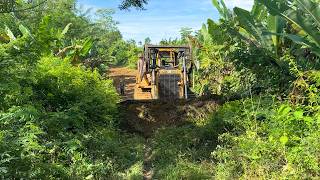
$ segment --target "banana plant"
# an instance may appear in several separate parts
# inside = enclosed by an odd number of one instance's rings
[[[280,54],[279,48],[280,50],[282,43],[282,39],[279,34],[283,33],[286,26],[286,24],[283,18],[277,15],[268,15],[266,7],[262,4],[257,1],[255,1],[254,5],[251,12],[237,7],[234,8],[234,11],[240,27],[241,27],[240,32],[245,36],[251,38],[253,43],[258,46],[265,48],[269,50],[271,55],[277,60]],[[267,31],[273,33],[272,36],[266,34]]]
[[[264,47],[268,47],[270,39],[267,37],[262,35],[262,32],[268,29],[262,24],[263,23],[255,20],[255,19],[250,12],[246,10],[241,8],[235,7],[234,10],[235,15],[239,25],[241,27],[239,30],[241,33],[242,34],[249,37],[257,46]]]
[[[5,25],[5,32],[0,34],[0,43],[7,43],[17,40],[17,38],[8,26]],[[29,37],[33,38],[33,37],[28,28],[27,28],[21,24],[19,26],[20,33],[22,34],[22,37]]]
[[[282,41],[283,42],[280,35],[279,34],[283,33],[286,26],[285,20],[281,17],[276,15],[277,16],[269,15],[268,18],[268,28],[269,32],[270,32],[274,33],[271,35],[274,49],[276,56],[279,57],[280,53],[280,51],[279,51],[282,45]],[[264,35],[264,32],[263,33]]]
[[[231,19],[231,15],[232,16],[229,10],[226,6],[224,2],[224,0],[212,0],[213,5],[216,7],[219,12],[219,13],[224,20],[228,20]]]
[[[253,44],[261,49],[264,49],[265,53],[270,57],[270,62],[286,72],[286,67],[284,67],[282,62],[281,62],[280,58],[283,52],[281,51],[283,44],[284,40],[281,35],[285,31],[286,23],[283,17],[276,15],[268,14],[268,10],[263,4],[256,0],[255,0],[254,5],[251,11],[250,11],[237,7],[234,8],[235,19],[236,19],[238,25],[238,29],[233,30],[238,32],[238,37],[246,42]],[[271,32],[268,34],[265,32]]]
[[[286,1],[272,0],[256,0],[265,5],[271,15],[284,17],[283,18],[294,27],[298,29],[297,33],[293,34],[288,34],[282,33],[276,35],[281,35],[286,37],[297,43],[301,44],[308,48],[320,57],[320,7],[319,3],[314,0],[291,0],[290,2]]]
[[[90,52],[93,46],[93,41],[91,38],[87,38],[84,40],[72,42],[72,45],[65,47],[59,51],[56,55],[57,56],[64,58],[66,57],[70,59],[73,64],[77,64],[80,63],[80,59],[82,59],[86,57]]]

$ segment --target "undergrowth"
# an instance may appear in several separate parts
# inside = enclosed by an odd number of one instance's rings
[[[0,178],[5,179],[71,179],[93,179],[110,178],[141,177],[142,151],[143,138],[122,133],[117,128],[117,105],[118,97],[110,80],[102,80],[100,75],[96,72],[92,72],[79,67],[72,66],[68,60],[50,57],[40,59],[31,75],[33,80],[29,87],[29,103],[12,107],[0,114],[0,150],[1,154],[0,161]]]
[[[320,176],[319,163],[320,152],[319,149],[320,142],[318,138],[319,134],[319,112],[314,110],[310,111],[309,106],[293,105],[285,101],[279,101],[276,97],[270,96],[254,96],[250,98],[227,102],[212,113],[210,117],[198,124],[193,120],[191,124],[180,127],[160,129],[156,133],[152,142],[153,152],[153,160],[155,168],[155,178],[168,179],[178,179],[182,178],[189,179],[277,179],[281,176],[281,179],[312,179]]]

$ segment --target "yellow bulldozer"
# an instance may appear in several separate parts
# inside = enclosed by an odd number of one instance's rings
[[[151,45],[145,45],[143,54],[138,61],[138,72],[136,78],[136,83],[134,91],[134,99],[138,100],[177,99],[188,99],[189,80],[188,76],[190,73],[190,69],[192,69],[192,54],[191,47],[187,46],[173,46]]]

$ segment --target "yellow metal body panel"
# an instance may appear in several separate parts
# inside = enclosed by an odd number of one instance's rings
[[[150,71],[146,73],[142,79],[139,79],[139,75],[137,73],[136,84],[134,91],[134,100],[152,100],[159,99],[162,92],[158,92],[169,89],[173,87],[173,93],[176,97],[171,98],[184,98],[184,80],[183,82],[184,75],[179,66],[177,56],[178,51],[180,47],[176,47],[170,48],[160,48],[162,47],[157,48],[157,52],[155,55],[155,60],[157,67],[155,70],[155,82],[153,85],[151,84],[152,80],[152,75]],[[161,78],[162,81],[169,79],[170,83],[168,88],[164,87],[166,83],[159,84]],[[166,67],[162,67],[162,59],[164,54],[167,65]],[[150,51],[145,49],[145,57],[148,56],[146,59],[151,59],[151,55],[148,52]],[[174,79],[170,79],[171,76]],[[159,87],[162,86],[162,88]]]

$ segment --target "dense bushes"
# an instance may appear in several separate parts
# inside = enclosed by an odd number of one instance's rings
[[[256,178],[275,178],[279,177],[288,178],[312,178],[319,177],[319,158],[320,152],[317,147],[319,146],[319,140],[315,137],[319,136],[319,126],[317,115],[307,115],[301,106],[292,107],[287,104],[281,103],[268,98],[254,98],[225,104],[214,116],[213,121],[219,120],[229,126],[228,132],[221,134],[219,137],[220,144],[212,154],[217,159],[216,176],[219,178],[243,178],[247,179]]]
[[[33,89],[35,92],[34,98],[49,112],[77,111],[81,112],[81,116],[86,116],[82,118],[85,121],[89,121],[94,123],[105,120],[110,120],[116,109],[116,103],[118,98],[111,80],[103,80],[97,71],[92,72],[80,67],[73,67],[68,59],[62,60],[62,59],[46,57],[40,60],[40,61],[36,68],[35,77],[36,81]],[[85,119],[85,117],[90,117],[90,119]]]
[[[94,178],[121,176],[121,172],[125,172],[126,169],[131,167],[141,159],[141,140],[137,137],[129,137],[124,134],[121,135],[115,130],[114,121],[117,116],[116,105],[118,97],[110,81],[111,80],[102,80],[100,75],[96,72],[87,71],[81,67],[73,67],[67,59],[62,59],[51,57],[46,57],[41,59],[34,70],[33,82],[30,88],[30,100],[28,104],[12,107],[6,112],[1,113],[0,118],[1,143],[0,148],[2,153],[0,167],[2,173],[1,178],[68,178],[72,177],[82,179],[83,177]]]
[[[0,37],[0,179],[100,179],[141,178],[142,158],[142,137],[133,137],[119,131],[117,127],[118,117],[117,105],[119,98],[113,86],[112,81],[101,76],[95,68],[101,57],[101,47],[106,46],[105,41],[93,40],[89,38],[80,39],[89,32],[97,36],[105,35],[106,39],[116,31],[103,29],[105,24],[93,23],[94,28],[87,31],[87,28],[75,28],[79,32],[69,31],[73,25],[82,26],[75,21],[81,20],[81,22],[89,24],[89,18],[78,16],[73,9],[66,8],[68,4],[74,4],[74,1],[58,1],[49,3],[44,6],[59,6],[58,10],[52,8],[48,11],[40,11],[34,20],[27,17],[36,15],[32,12],[24,17],[24,13],[1,14]],[[118,35],[107,42],[112,43],[122,36]],[[67,23],[58,22],[62,16]],[[27,29],[22,23],[29,24]],[[5,24],[11,24],[9,29]],[[91,64],[86,63],[89,58]],[[76,22],[71,26],[70,22]]]
[[[114,130],[107,126],[87,126],[86,129],[77,129],[75,133],[71,130],[59,129],[51,126],[49,131],[47,131],[46,121],[51,119],[46,119],[32,107],[21,108],[13,109],[8,113],[1,115],[1,143],[0,148],[2,153],[0,166],[1,172],[1,178],[7,179],[22,178],[32,179],[37,178],[54,179],[59,178],[68,179],[72,177],[76,179],[90,178],[117,177],[122,176],[121,172],[125,172],[127,168],[135,165],[134,163],[141,159],[142,154],[140,150],[141,142],[140,138],[131,137],[120,135]],[[139,170],[132,173],[140,174]]]
[[[182,178],[193,179],[209,179],[213,178],[222,179],[277,179],[280,177],[284,179],[317,178],[320,176],[320,166],[319,135],[320,130],[319,125],[319,111],[314,109],[310,109],[310,106],[293,105],[285,101],[279,101],[277,96],[265,95],[228,102],[221,106],[206,119],[193,119],[190,124],[175,128],[168,128],[162,129],[157,132],[152,140],[151,145],[154,149],[153,154],[153,163],[156,168],[155,177],[159,178],[176,179]]]
[[[201,94],[210,93],[223,95],[227,99],[239,99],[235,101],[228,102],[218,109],[206,123],[213,129],[217,128],[221,131],[210,132],[206,135],[216,138],[216,147],[212,147],[212,155],[205,158],[214,158],[215,178],[220,179],[280,179],[316,179],[320,177],[319,144],[319,111],[319,33],[319,4],[313,0],[273,1],[255,0],[252,10],[248,11],[237,7],[232,10],[227,9],[223,0],[214,0],[213,2],[222,17],[217,23],[209,19],[195,38],[191,38],[201,66],[196,73],[196,85],[194,90]]]

